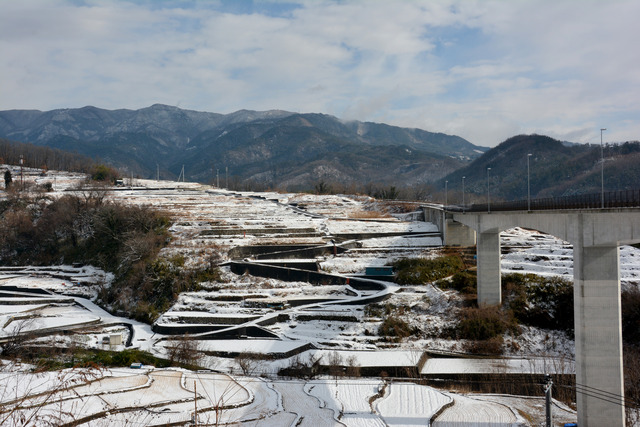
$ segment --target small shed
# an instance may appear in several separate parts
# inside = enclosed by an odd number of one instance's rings
[[[122,334],[111,334],[109,337],[109,343],[111,346],[118,345],[122,345],[123,337],[122,339]]]

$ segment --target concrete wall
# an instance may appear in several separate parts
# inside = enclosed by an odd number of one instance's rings
[[[387,288],[385,286],[374,281],[357,278],[349,278],[325,273],[294,269],[255,263],[245,262],[230,262],[231,271],[236,274],[243,274],[246,272],[254,276],[273,278],[285,281],[295,281],[306,282],[321,285],[346,285],[348,279],[348,284],[355,289],[360,290],[368,290],[381,291]]]
[[[452,214],[444,211],[439,205],[427,205],[421,207],[424,214],[424,220],[436,225],[441,235],[443,245],[448,246],[474,246],[476,243],[476,234],[473,229],[459,222],[454,220]]]
[[[476,232],[471,228],[448,217],[445,221],[445,225],[443,243],[446,246],[472,246],[476,245]]]
[[[444,222],[444,212],[440,207],[421,206],[424,214],[424,221],[432,223],[436,225],[438,229],[441,233],[443,232]]]

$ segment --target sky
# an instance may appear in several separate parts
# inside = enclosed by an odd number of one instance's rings
[[[514,135],[536,133],[574,142],[600,143],[601,127],[604,143],[640,140],[640,0],[323,0],[261,1],[149,0],[143,1],[91,0],[0,0],[0,110],[77,108],[89,105],[107,109],[140,109],[158,103],[199,111],[230,113],[241,109],[330,114],[344,120],[372,121],[458,135],[477,145],[492,147]]]

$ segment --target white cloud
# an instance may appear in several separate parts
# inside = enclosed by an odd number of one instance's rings
[[[225,113],[241,109],[282,109],[333,114],[344,119],[369,120],[458,134],[477,144],[494,145],[518,132],[536,132],[586,142],[593,140],[600,127],[608,127],[610,141],[640,139],[640,74],[640,52],[634,44],[640,37],[640,30],[634,21],[640,14],[640,3],[633,0],[576,2],[531,0],[516,2],[455,0],[419,1],[302,1],[294,9],[281,2],[263,3],[251,13],[240,14],[213,2],[85,2],[83,6],[63,0],[0,3],[0,109],[27,108],[47,109],[93,105],[104,108],[140,108],[158,102],[199,110]]]

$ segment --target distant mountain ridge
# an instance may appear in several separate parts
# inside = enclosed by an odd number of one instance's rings
[[[23,110],[0,111],[0,137],[73,151],[101,159],[138,176],[153,178],[159,168],[161,177],[177,178],[184,164],[186,179],[209,183],[222,170],[228,170],[233,179],[261,182],[269,185],[300,189],[321,181],[398,184],[408,184],[432,181],[444,176],[483,153],[487,148],[476,146],[461,137],[376,123],[354,121],[344,122],[333,116],[313,113],[303,114],[279,110],[259,111],[242,110],[229,114],[206,113],[157,104],[138,110],[107,110],[89,106],[76,109],[61,109],[49,111]]]

